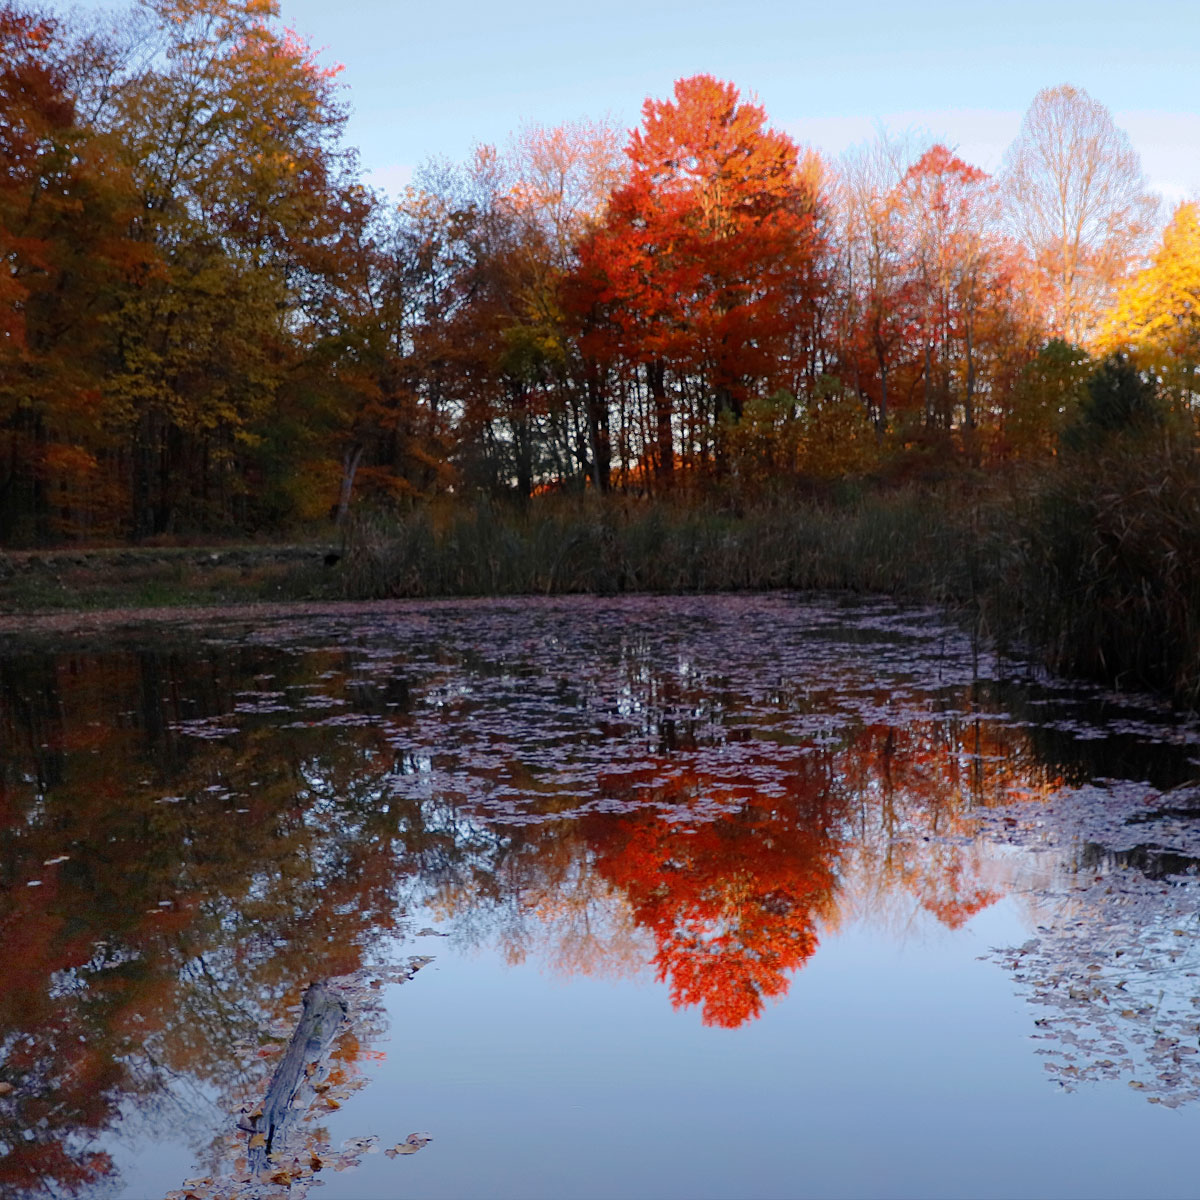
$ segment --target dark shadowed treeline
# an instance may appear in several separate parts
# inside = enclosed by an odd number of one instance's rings
[[[1047,461],[1083,408],[1084,384],[1101,357],[1122,350],[1156,391],[1155,404],[1189,433],[1196,392],[1200,239],[1195,205],[1181,205],[1156,250],[1157,214],[1128,140],[1097,101],[1068,86],[1039,93],[996,179],[941,146],[881,140],[833,164],[799,148],[731,85],[703,76],[677,82],[671,98],[646,101],[642,124],[629,137],[600,122],[524,130],[504,148],[482,147],[467,165],[429,164],[395,206],[364,188],[342,138],[346,104],[332,69],[277,23],[273,0],[145,0],[113,30],[88,28],[8,2],[0,17],[0,540],[7,545],[271,531],[346,517],[353,509],[408,511],[425,500],[588,490],[752,506],[842,479],[929,480],[965,467],[993,473],[1014,460]]]

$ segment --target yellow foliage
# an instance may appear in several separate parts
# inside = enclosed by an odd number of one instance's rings
[[[306,462],[286,480],[285,490],[297,517],[301,522],[315,521],[327,517],[337,504],[342,476],[342,464],[332,457]]]
[[[1103,355],[1120,349],[1129,353],[1140,367],[1158,374],[1167,390],[1181,399],[1196,390],[1196,376],[1200,361],[1200,206],[1191,202],[1178,206],[1151,264],[1122,288],[1098,336],[1097,350]]]
[[[878,464],[879,449],[873,426],[864,407],[856,401],[847,397],[828,398],[807,414],[805,433],[799,459],[799,468],[803,474],[820,479],[833,479],[866,474]]]
[[[878,446],[873,426],[863,404],[842,395],[827,395],[807,409],[800,409],[790,395],[782,392],[767,398],[753,398],[746,403],[740,422],[725,425],[721,447],[744,494],[751,496],[762,495],[777,481],[799,474],[816,479],[832,479],[866,474],[878,464]]]

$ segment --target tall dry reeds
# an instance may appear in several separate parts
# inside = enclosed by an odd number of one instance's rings
[[[966,557],[961,523],[949,518],[960,506],[942,493],[916,490],[865,494],[840,503],[780,502],[737,514],[715,507],[603,498],[553,498],[522,508],[487,503],[441,512],[423,508],[401,517],[359,518],[351,532],[346,567],[346,590],[355,597],[640,591],[671,592],[784,588],[883,592],[948,599],[964,585]]]
[[[1013,488],[1004,503],[993,503],[987,514],[987,545],[982,555],[988,575],[979,600],[991,628],[1038,649],[1051,669],[1131,687],[1154,689],[1192,708],[1200,704],[1200,464],[1189,439],[1115,440],[1064,459],[1039,475],[1023,475],[1024,488]]]
[[[524,507],[491,503],[414,511],[406,516],[360,516],[351,531],[344,573],[345,594],[360,597],[707,591],[784,588],[884,593],[973,611],[986,634],[1040,656],[1053,670],[1166,693],[1182,704],[1200,705],[1200,465],[1189,440],[1157,437],[1111,440],[981,488],[958,482],[933,488],[863,490],[838,501],[784,500],[745,511],[608,497],[548,498]]]

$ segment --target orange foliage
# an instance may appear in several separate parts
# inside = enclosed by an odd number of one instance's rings
[[[801,967],[817,949],[817,923],[832,907],[839,849],[813,810],[826,783],[819,777],[796,777],[793,791],[784,799],[757,795],[750,784],[737,813],[700,823],[688,819],[688,798],[706,794],[710,782],[686,771],[654,796],[658,803],[678,804],[678,820],[649,810],[593,829],[597,873],[626,896],[636,923],[652,932],[657,947],[653,961],[659,979],[668,982],[674,1006],[700,1006],[704,1024],[733,1028],[759,1016],[765,1000],[787,991],[789,973]]]
[[[738,417],[749,395],[769,393],[789,381],[796,365],[790,359],[796,322],[817,284],[817,259],[823,247],[818,222],[817,170],[785,135],[768,129],[763,109],[741,101],[736,87],[704,75],[676,82],[673,101],[645,101],[643,127],[633,133],[627,151],[631,164],[631,179],[612,193],[604,223],[583,237],[578,247],[579,265],[566,290],[567,304],[580,322],[582,353],[604,364],[620,358],[646,367],[655,408],[653,418],[659,474],[670,475],[674,440],[672,404],[662,375],[665,369],[680,378],[695,377],[712,400],[712,417],[726,410]]]

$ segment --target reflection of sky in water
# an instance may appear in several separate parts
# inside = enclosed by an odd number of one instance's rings
[[[337,1116],[340,1136],[378,1133],[384,1143],[427,1128],[436,1140],[419,1155],[396,1162],[370,1155],[354,1173],[330,1179],[321,1195],[333,1200],[386,1198],[685,1196],[689,1197],[1080,1196],[1194,1196],[1191,1118],[1159,1111],[1117,1088],[1062,1095],[1047,1087],[1037,1060],[1027,1052],[1028,1016],[991,964],[977,960],[990,946],[1024,936],[1022,918],[1007,901],[975,918],[966,930],[951,934],[928,920],[900,945],[889,934],[858,924],[826,942],[781,1002],[770,1006],[761,1020],[732,1031],[705,1029],[692,1014],[673,1012],[648,980],[562,979],[529,965],[508,969],[490,951],[459,957],[431,938],[438,962],[390,997],[391,1040],[360,1105]]]
[[[265,1088],[264,1038],[287,1039],[303,984],[358,970],[358,988],[395,937],[382,927],[407,908],[407,935],[394,954],[436,957],[337,1043],[351,1081],[320,1119],[330,1145],[373,1134],[387,1147],[422,1129],[435,1141],[415,1156],[363,1155],[355,1171],[322,1170],[323,1196],[1161,1195],[1186,1194],[1181,1125],[1197,1085],[1194,868],[1200,857],[1195,776],[1196,729],[1095,689],[1024,680],[928,612],[770,596],[409,605],[358,609],[251,629],[209,626],[204,641],[145,637],[123,648],[1,658],[4,732],[18,752],[3,778],[14,823],[0,835],[0,934],[29,948],[28,979],[10,965],[10,983],[47,996],[27,1012],[42,1043],[31,1053],[0,987],[0,1040],[27,1111],[0,1094],[0,1144],[6,1110],[50,1113],[62,1089],[105,1135],[127,1196],[162,1195],[194,1171],[177,1131],[195,1136],[199,1176],[211,1169],[214,1134],[236,1149],[232,1107]],[[89,1109],[87,1072],[109,1082]],[[1124,1146],[1118,1166],[1099,1147]],[[449,937],[415,936],[428,923]]]

